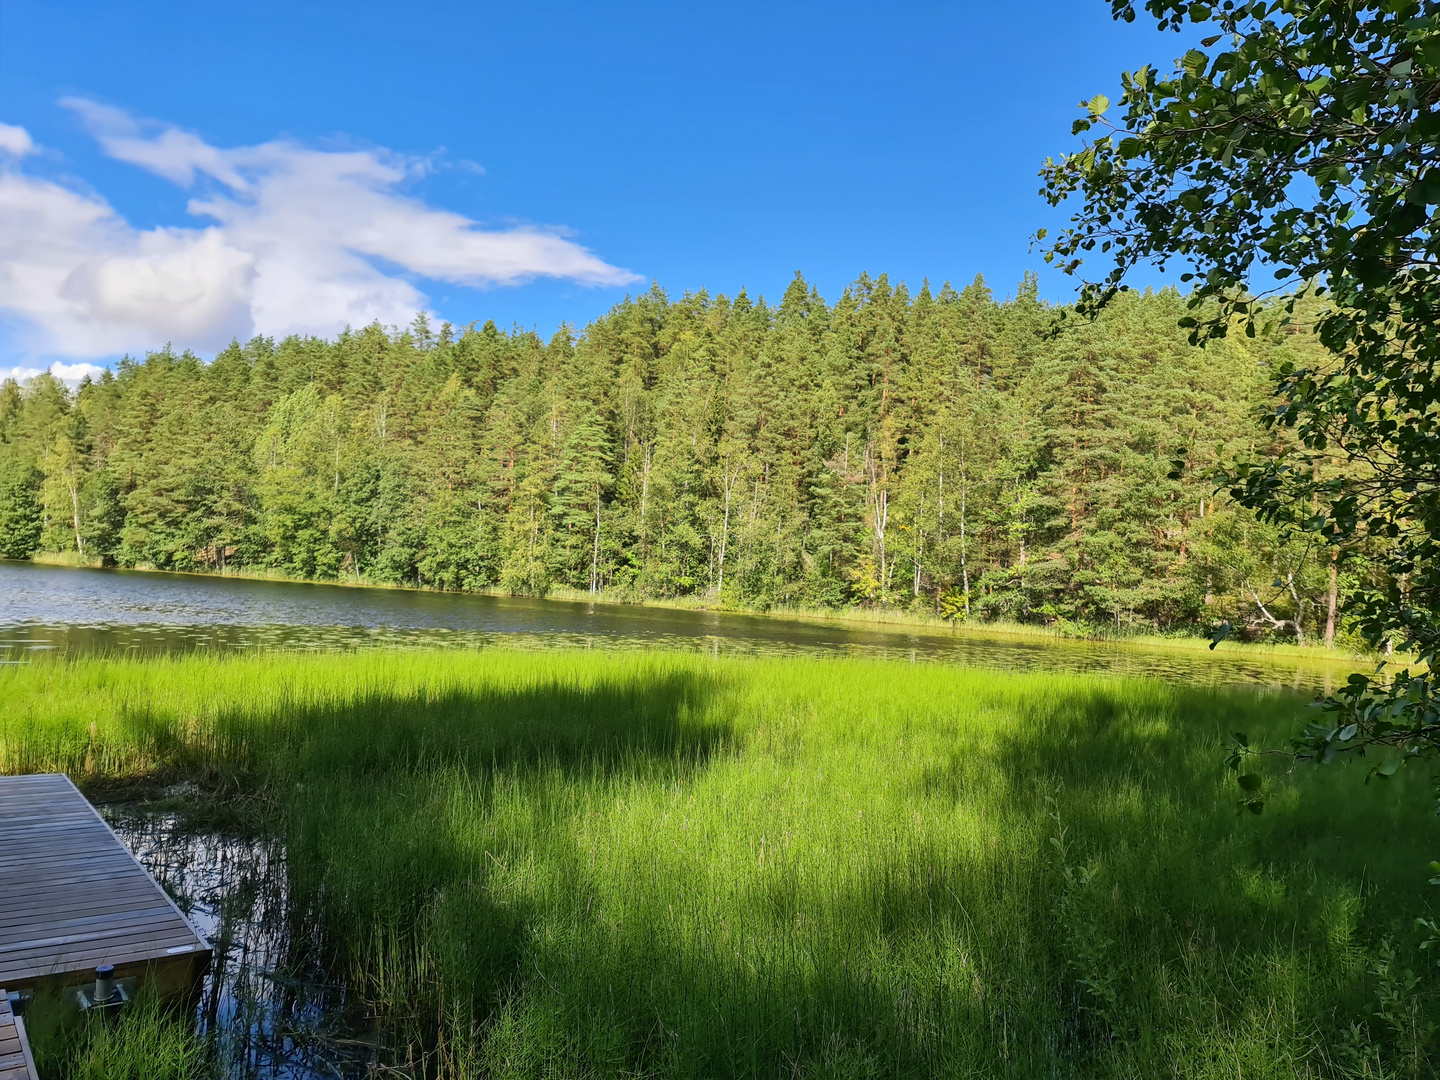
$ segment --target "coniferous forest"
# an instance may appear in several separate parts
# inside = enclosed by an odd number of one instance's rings
[[[1178,326],[1186,300],[1176,291],[1125,294],[1094,323],[1041,301],[1033,278],[1002,300],[979,278],[964,288],[918,289],[863,275],[830,305],[798,273],[778,304],[702,292],[671,300],[657,285],[579,331],[566,327],[550,338],[484,325],[434,327],[423,315],[404,331],[373,325],[337,337],[236,342],[209,360],[164,348],[72,391],[48,374],[0,389],[0,554],[17,559],[48,551],[125,567],[243,571],[538,595],[568,588],[619,600],[678,599],[734,608],[892,606],[959,619],[1039,623],[1074,632],[1197,632],[1225,620],[1254,636],[1306,642],[1335,639],[1337,599],[1368,571],[1363,552],[1318,547],[1232,505],[1207,471],[1218,462],[1285,449],[1262,424],[1273,365],[1318,346],[1299,322],[1280,334],[1191,346]]]

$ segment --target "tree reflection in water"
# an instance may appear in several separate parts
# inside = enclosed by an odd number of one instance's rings
[[[324,952],[317,927],[292,905],[283,844],[273,838],[239,836],[189,827],[181,816],[126,804],[101,807],[112,827],[215,948],[214,959],[196,1009],[197,1029],[211,1040],[224,1075],[239,1080],[312,1080],[369,1075],[380,1038],[360,1004],[347,999],[346,988],[327,976],[323,962]]]

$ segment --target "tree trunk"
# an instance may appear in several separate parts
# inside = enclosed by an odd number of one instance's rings
[[[652,454],[652,447],[648,443],[643,445],[644,452],[642,478],[642,493],[640,511],[640,531],[643,544],[646,539],[645,525],[648,499],[648,481],[651,470]]]
[[[967,485],[965,475],[962,470],[961,479],[960,506],[960,529],[961,551],[960,555],[962,576],[962,585],[965,617],[968,622],[970,615],[970,583],[968,575],[968,559],[966,525]]]
[[[77,552],[82,558],[84,554],[83,539],[79,523],[78,506],[78,486],[72,482],[69,487],[72,503],[72,519],[77,547]]]
[[[600,490],[597,484],[596,489],[594,541],[592,551],[592,564],[590,578],[590,592],[592,596],[596,595],[598,588],[598,555],[601,520],[601,509]]]
[[[1332,548],[1329,566],[1329,584],[1327,602],[1327,617],[1325,631],[1325,643],[1327,647],[1333,647],[1335,638],[1338,597],[1338,548]]]
[[[945,537],[944,526],[944,454],[945,443],[942,435],[939,441],[941,454],[938,472],[938,491],[937,536],[936,544],[937,556],[937,577],[943,578],[944,568],[940,561],[943,555]],[[935,606],[936,614],[940,614],[940,589],[937,582],[935,593]]]
[[[715,593],[718,599],[723,593],[723,574],[728,536],[728,522],[730,510],[730,494],[727,488],[722,525],[722,534],[718,554],[718,566]]]
[[[1299,596],[1294,584],[1294,575],[1291,571],[1286,577],[1286,584],[1296,608],[1295,615],[1293,622],[1298,644],[1303,646],[1305,643],[1304,624],[1304,600]]]
[[[733,491],[740,475],[740,465],[736,466],[733,474],[729,471],[728,460],[722,467],[722,474],[724,490],[724,507],[722,523],[722,533],[718,555],[718,565],[715,590],[715,596],[720,597],[723,592],[723,575],[728,539],[728,527]]]

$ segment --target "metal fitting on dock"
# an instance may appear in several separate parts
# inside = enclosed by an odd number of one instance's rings
[[[76,993],[76,1001],[81,1009],[87,1011],[117,1011],[130,1001],[130,996],[124,985],[115,979],[113,965],[104,964],[96,967],[93,987],[79,989]]]

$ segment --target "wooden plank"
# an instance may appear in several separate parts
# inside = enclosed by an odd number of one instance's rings
[[[174,970],[177,960],[202,972],[211,955],[210,945],[66,777],[57,773],[0,778],[0,985],[26,990],[44,983],[87,983],[97,964],[142,965]]]
[[[147,916],[122,918],[69,928],[60,928],[44,937],[33,937],[0,945],[0,967],[7,967],[13,962],[21,962],[24,958],[51,955],[58,957],[73,951],[79,946],[110,941],[121,944],[136,940],[149,939],[164,943],[167,947],[177,944],[198,944],[193,934],[168,923],[163,923]]]
[[[23,1019],[17,1016],[14,1022],[19,1033],[22,1050],[31,1080],[39,1080],[39,1072],[33,1057]]]
[[[37,1080],[37,1074],[21,1021],[11,1011],[5,989],[0,988],[0,1080]]]
[[[63,865],[50,867],[44,874],[28,873],[22,878],[18,877],[11,885],[17,898],[30,891],[47,891],[53,893],[56,886],[65,885],[88,887],[98,882],[114,882],[117,865],[124,866],[108,860],[88,859],[76,866]],[[126,875],[119,884],[130,884],[130,878]]]
[[[123,900],[138,899],[152,895],[148,884],[128,880],[117,884],[107,880],[103,874],[81,874],[58,873],[46,882],[26,882],[16,886],[9,894],[15,907],[10,914],[0,910],[0,925],[7,925],[7,918],[19,918],[18,912],[34,903],[43,902],[51,904],[51,911],[62,911],[102,903],[107,899]],[[58,900],[55,895],[57,891],[61,894]]]
[[[84,917],[96,917],[120,913],[128,909],[143,905],[152,897],[148,894],[132,888],[124,888],[109,893],[81,894],[63,903],[58,903],[48,908],[49,913],[58,925],[66,925]],[[10,928],[19,928],[28,924],[30,916],[22,906],[7,912],[0,910],[0,937]]]
[[[177,930],[170,919],[167,908],[148,908],[99,915],[57,923],[46,921],[51,936],[40,938],[30,938],[20,941],[0,943],[0,960],[11,956],[24,955],[42,947],[61,946],[84,940],[91,940],[98,936],[111,937],[138,935],[156,937],[167,936],[189,941],[189,936]]]
[[[65,941],[47,940],[26,951],[7,954],[0,963],[16,975],[8,980],[15,986],[21,978],[73,972],[83,981],[87,981],[94,966],[105,963],[114,963],[116,955],[138,951],[145,957],[171,956],[170,949],[196,951],[194,944],[175,934],[163,935],[144,930],[104,928],[93,933],[72,935]]]

